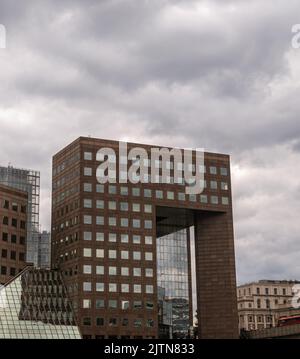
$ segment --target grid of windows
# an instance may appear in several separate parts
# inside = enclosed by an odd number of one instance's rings
[[[115,310],[137,310],[147,308],[144,299],[148,296],[157,303],[157,292],[160,288],[156,286],[157,269],[156,255],[160,250],[155,235],[157,206],[182,207],[189,206],[196,209],[212,209],[216,206],[228,206],[231,193],[229,185],[230,181],[226,157],[219,160],[217,156],[211,156],[199,170],[206,174],[203,183],[205,189],[203,193],[194,195],[185,194],[184,178],[174,178],[174,165],[172,161],[167,164],[167,168],[171,169],[168,186],[158,186],[143,184],[99,184],[95,181],[97,158],[97,151],[95,143],[87,139],[80,143],[82,161],[78,164],[82,182],[80,186],[83,195],[79,197],[79,204],[80,208],[78,222],[80,227],[78,231],[78,238],[80,245],[77,249],[80,260],[76,273],[80,274],[80,291],[82,296],[78,301],[78,306],[86,310],[84,316],[80,316],[80,322],[83,326],[98,327],[106,327],[98,331],[94,327],[88,330],[106,336],[108,328],[117,326],[119,335],[123,335],[121,327],[130,325],[130,330],[157,326],[157,310],[151,318],[146,318],[143,312],[135,318],[131,315],[115,316]],[[54,236],[63,238],[62,243],[66,242],[62,233],[66,228],[66,222],[60,223],[60,217],[54,217]],[[176,282],[185,283],[181,288],[186,291],[186,285],[184,276],[175,280],[171,276],[165,279],[167,292],[169,287],[176,292]],[[172,302],[175,317],[178,306],[178,300],[183,307],[190,306],[185,301],[185,297],[177,296]],[[120,158],[118,156],[113,159],[118,172],[118,162],[127,163],[127,158]],[[184,248],[179,259],[181,266],[186,265]],[[59,154],[54,162],[61,162],[64,155]],[[173,254],[178,243],[171,243]],[[162,168],[161,161],[155,163],[156,168]],[[102,311],[95,312],[96,309],[106,309],[105,315]],[[128,174],[120,173],[121,178],[126,178]],[[144,163],[150,167],[152,162],[149,160]],[[161,173],[157,177],[158,183],[161,179]],[[73,266],[72,261],[65,265]],[[61,257],[60,247],[57,251]],[[166,255],[163,249],[160,254]],[[172,270],[167,263],[166,268]],[[195,165],[190,168],[195,171]],[[112,175],[116,178],[116,171]],[[144,180],[150,179],[148,175]],[[153,311],[153,305],[149,304]]]
[[[26,265],[26,245],[27,229],[26,225],[27,219],[27,196],[24,192],[20,192],[0,185],[0,264],[1,262],[0,271],[0,284],[3,284],[20,272]]]

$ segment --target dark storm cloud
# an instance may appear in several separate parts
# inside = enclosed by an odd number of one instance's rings
[[[300,267],[295,264],[300,251],[298,238],[299,226],[296,213],[299,213],[300,109],[299,95],[300,79],[300,52],[291,48],[291,26],[299,21],[299,0],[234,1],[126,0],[72,0],[51,1],[25,0],[18,3],[6,0],[0,2],[0,22],[6,26],[8,48],[0,51],[0,122],[1,164],[11,162],[16,166],[36,168],[42,170],[42,223],[49,228],[49,213],[51,157],[60,148],[80,135],[111,138],[178,146],[199,147],[232,154],[238,276],[240,281],[271,277],[300,278]]]

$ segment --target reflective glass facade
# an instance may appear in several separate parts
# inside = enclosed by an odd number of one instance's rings
[[[28,194],[27,217],[27,237],[26,244],[27,242],[26,258],[27,262],[32,263],[36,266],[38,265],[38,257],[39,213],[40,191],[40,173],[36,171],[15,168],[10,166],[8,167],[0,167],[0,184],[20,190],[24,191]]]
[[[188,229],[182,229],[182,230],[157,238],[157,269],[158,299],[160,308],[159,313],[159,321],[161,329],[161,336],[167,336],[175,338],[181,338],[188,337],[192,320],[191,315],[191,299],[189,293],[189,262]]]
[[[0,289],[0,338],[13,339],[81,339],[80,333],[75,321],[71,304],[67,296],[61,275],[58,271],[37,270],[32,268],[27,268],[18,276]]]

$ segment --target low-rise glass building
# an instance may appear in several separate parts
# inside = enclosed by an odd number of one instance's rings
[[[39,270],[32,267],[26,267],[20,274],[0,288],[0,339],[82,339],[75,319],[71,303],[69,299],[59,271],[49,270]]]

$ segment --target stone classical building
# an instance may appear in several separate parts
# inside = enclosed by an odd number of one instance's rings
[[[291,300],[293,296],[293,285],[300,283],[296,281],[262,280],[260,281],[242,285],[237,288],[239,322],[239,329],[247,331],[264,329],[277,326],[279,317],[286,315],[290,315],[296,311],[291,308]]]

